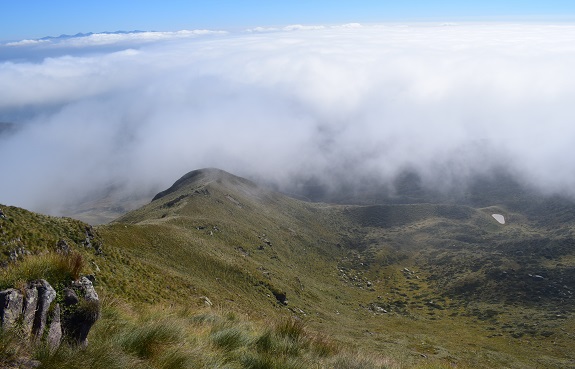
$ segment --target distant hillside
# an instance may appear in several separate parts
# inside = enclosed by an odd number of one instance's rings
[[[116,31],[110,32],[112,31],[99,32],[77,33],[73,35],[63,34],[59,36],[46,36],[39,39],[40,40],[45,40],[66,39],[83,37],[87,37],[96,34],[132,34],[143,33],[147,31],[136,30],[130,31],[123,31],[119,30],[121,31]]]
[[[398,176],[391,184],[380,180],[364,180],[355,187],[334,183],[328,187],[320,182],[304,181],[304,185],[298,185],[293,188],[284,188],[286,196],[310,202],[319,202],[343,205],[397,205],[420,204],[460,205],[476,208],[482,208],[492,206],[500,206],[512,212],[521,213],[528,221],[552,227],[557,223],[566,224],[571,222],[575,213],[575,200],[558,195],[546,196],[520,183],[504,171],[496,172],[488,176],[475,176],[464,183],[452,184],[444,188],[438,185],[424,184],[417,173],[406,171]],[[155,194],[162,197],[163,192],[157,193],[152,188],[144,192],[130,193],[120,184],[116,183],[89,194],[79,202],[69,204],[61,210],[64,215],[79,219],[93,225],[105,224],[151,201]],[[188,179],[183,178],[166,191],[172,191]],[[252,181],[262,188],[275,188],[272,184],[262,186],[260,182]]]
[[[344,185],[345,180],[336,181],[328,186],[319,182],[310,181],[301,186],[295,197],[312,201],[351,205],[366,205],[447,204],[469,206],[475,208],[483,208],[491,206],[500,206],[510,211],[520,213],[531,221],[541,225],[565,224],[573,222],[575,213],[575,199],[559,195],[546,195],[520,182],[504,169],[499,169],[485,175],[476,175],[456,183],[426,183],[417,172],[407,170],[396,176],[394,180],[390,182],[367,178],[356,186]]]

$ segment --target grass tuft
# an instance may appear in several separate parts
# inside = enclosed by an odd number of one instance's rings
[[[197,367],[190,356],[177,348],[173,349],[163,352],[157,360],[157,367],[164,369],[172,369],[193,368]]]
[[[320,357],[327,357],[332,356],[340,352],[340,347],[338,343],[332,340],[328,336],[321,334],[317,334],[319,335],[314,336],[311,343],[311,347],[314,353]]]
[[[17,335],[13,332],[4,330],[5,329],[0,328],[0,367],[5,367],[11,361],[17,358],[21,355],[24,350],[25,346]]]
[[[78,253],[65,254],[51,253],[27,256],[3,269],[0,269],[0,289],[8,288],[25,284],[23,281],[28,281],[40,279],[45,279],[53,286],[60,284],[65,284],[78,278],[84,269],[85,263],[82,255]]]
[[[162,321],[160,322],[154,322],[133,328],[122,337],[121,341],[121,345],[125,351],[132,353],[141,359],[150,359],[159,354],[168,346],[176,344],[183,339],[182,332],[175,322],[169,321]]]
[[[268,353],[273,352],[275,348],[275,339],[271,330],[266,330],[260,337],[255,340],[255,346],[257,350],[261,352]]]
[[[275,332],[281,337],[285,337],[294,340],[301,338],[306,336],[304,320],[295,317],[285,318],[275,325]]]
[[[210,338],[213,343],[219,348],[223,349],[227,351],[232,351],[244,346],[249,343],[249,339],[242,329],[236,327],[230,327],[232,328],[227,328],[212,333]]]
[[[63,258],[64,262],[66,263],[72,279],[76,280],[80,278],[81,274],[85,267],[85,261],[82,255],[76,252],[77,253],[72,253],[66,257]]]

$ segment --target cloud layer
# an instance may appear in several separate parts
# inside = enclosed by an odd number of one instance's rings
[[[256,29],[234,34],[147,35],[147,42],[120,36],[49,42],[0,45],[0,116],[0,121],[18,123],[19,132],[0,138],[0,202],[57,214],[62,206],[112,186],[140,194],[167,187],[186,171],[211,165],[243,175],[264,178],[288,190],[298,187],[298,180],[312,177],[326,184],[360,181],[364,178],[388,180],[407,167],[420,171],[426,182],[448,187],[473,174],[489,172],[493,167],[504,166],[525,182],[546,191],[575,195],[575,163],[572,158],[575,145],[575,25],[487,24],[434,25],[349,25],[334,27],[293,26],[282,29]]]

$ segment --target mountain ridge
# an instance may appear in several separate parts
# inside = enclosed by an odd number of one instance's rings
[[[95,227],[94,232],[102,243],[102,255],[85,254],[101,289],[107,294],[139,306],[169,304],[197,309],[209,303],[215,307],[244,314],[254,320],[296,316],[312,330],[324,333],[346,346],[407,357],[410,368],[423,360],[480,368],[502,367],[566,367],[573,361],[571,337],[565,327],[575,327],[573,295],[575,282],[574,230],[567,219],[552,226],[527,217],[517,208],[508,208],[495,204],[479,208],[468,205],[431,203],[363,205],[349,205],[305,202],[258,186],[253,182],[218,169],[208,168],[187,173],[147,204],[122,216],[109,224]],[[34,234],[34,222],[27,214],[23,219],[30,219],[25,234]],[[507,223],[501,224],[492,217],[494,213],[503,214]],[[68,242],[78,242],[78,250],[84,250],[79,235]],[[15,210],[4,208],[9,219]],[[140,285],[145,280],[145,288],[129,288]],[[39,237],[31,236],[25,239],[39,241]],[[479,348],[470,353],[471,345]]]
[[[117,30],[119,31],[110,31],[94,32],[90,32],[84,33],[80,32],[73,35],[63,34],[56,36],[48,36],[42,37],[36,40],[51,40],[77,38],[82,37],[86,37],[91,36],[97,34],[111,34],[109,35],[118,34],[131,34],[144,33],[149,31],[135,30],[129,31]]]

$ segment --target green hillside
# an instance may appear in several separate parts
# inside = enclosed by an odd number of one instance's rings
[[[499,201],[489,204],[423,203],[358,206],[303,202],[262,188],[245,179],[213,168],[188,173],[148,204],[121,217],[109,224],[92,228],[78,221],[42,216],[16,208],[0,206],[6,217],[0,220],[0,242],[6,262],[17,243],[31,252],[8,264],[11,273],[63,239],[85,259],[84,272],[96,275],[96,287],[104,302],[103,316],[90,335],[90,348],[79,355],[93,364],[77,364],[79,354],[62,347],[57,353],[26,351],[48,367],[258,368],[497,368],[562,368],[575,366],[573,335],[573,290],[575,286],[573,229],[566,210],[553,222]],[[538,209],[569,209],[550,200],[538,199]],[[494,213],[505,215],[506,223],[501,225],[492,217]],[[90,247],[85,241],[89,231]]]

